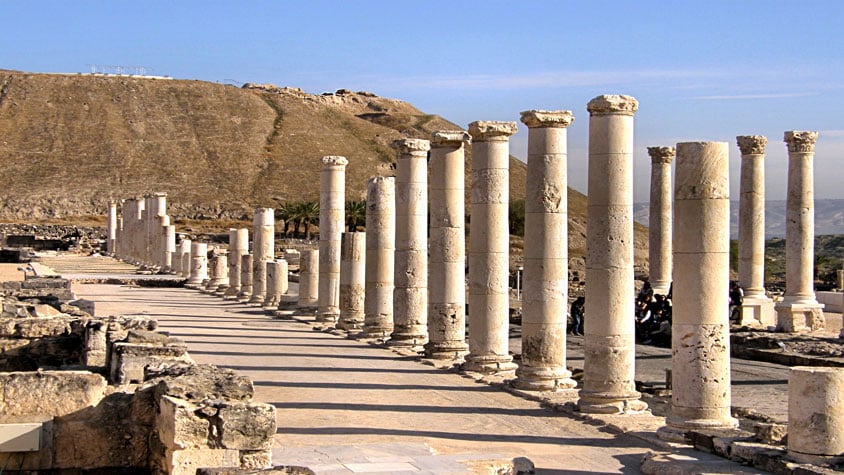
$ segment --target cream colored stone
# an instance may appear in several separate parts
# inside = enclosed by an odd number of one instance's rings
[[[241,263],[240,290],[237,296],[237,300],[242,301],[248,301],[252,295],[253,281],[253,263],[254,259],[252,254],[241,254]]]
[[[634,369],[635,353],[633,315],[634,290],[633,261],[632,176],[633,116],[638,106],[637,100],[628,96],[606,95],[594,98],[586,108],[590,112],[587,215],[586,286],[585,306],[584,369],[583,387],[580,392],[579,409],[584,412],[605,413],[623,413],[643,411],[647,406],[639,400],[640,394],[635,390]]]
[[[322,166],[320,176],[320,217],[318,283],[318,300],[317,321],[333,325],[337,323],[340,314],[339,303],[340,296],[339,287],[341,260],[341,235],[345,226],[345,169],[349,162],[344,157],[338,156],[326,156],[321,159]]]
[[[667,295],[671,282],[672,260],[672,249],[671,245],[672,233],[671,221],[672,217],[672,207],[671,166],[675,153],[674,147],[648,147],[648,151],[651,158],[651,170],[649,216],[649,281],[655,294]]]
[[[252,270],[253,274],[252,291],[249,303],[262,305],[266,297],[267,279],[267,261],[274,259],[275,243],[275,226],[274,209],[270,208],[256,208],[253,219],[253,257]]]
[[[789,391],[788,404],[788,457],[801,463],[822,464],[831,464],[844,462],[844,389],[844,369],[829,367],[794,367],[790,370],[788,386]]]
[[[190,277],[188,280],[187,284],[197,286],[201,284],[208,278],[208,259],[207,255],[208,249],[207,243],[193,242],[191,245],[191,260]]]
[[[168,225],[164,227],[162,239],[163,257],[162,266],[162,270],[166,272],[172,272],[173,266],[173,256],[176,251],[176,232],[175,225]]]
[[[373,177],[367,183],[366,238],[364,325],[363,329],[365,336],[373,338],[383,338],[389,336],[393,329],[393,311],[395,232],[395,177]]]
[[[305,250],[301,252],[300,259],[298,307],[314,307],[318,305],[319,280],[319,250]]]
[[[366,232],[343,232],[341,240],[340,298],[339,300],[340,314],[337,327],[349,331],[359,332],[364,325],[365,277],[366,251]]]
[[[116,251],[117,225],[117,205],[114,201],[110,201],[108,206],[107,223],[106,253],[110,255],[114,255]]]
[[[281,297],[287,292],[288,276],[288,262],[282,259],[277,260],[271,260],[267,261],[267,290],[265,299],[263,303],[263,307],[268,307],[274,310],[278,307],[281,302]]]
[[[224,296],[231,298],[236,297],[240,291],[241,283],[241,274],[242,256],[248,252],[249,239],[247,228],[229,229],[229,251],[228,266],[229,286]]]
[[[568,288],[567,215],[567,137],[566,128],[574,119],[570,111],[524,111],[520,118],[529,128],[526,196],[525,205],[525,247],[522,314],[522,358],[513,384],[521,389],[549,391],[566,388],[573,388],[576,384],[566,366],[566,314]]]

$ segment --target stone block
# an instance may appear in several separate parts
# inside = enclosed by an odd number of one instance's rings
[[[144,381],[144,369],[148,366],[153,366],[165,363],[190,363],[185,346],[159,346],[147,344],[137,344],[118,342],[113,345],[111,353],[111,360],[110,377],[111,381],[117,384],[125,384],[134,382],[139,383]]]
[[[209,437],[211,433],[211,425],[208,417],[202,417],[199,407],[187,401],[165,395],[158,402],[158,412],[156,416],[155,429],[160,441],[166,449],[171,450],[209,448]]]
[[[171,367],[155,370],[149,369],[145,376],[148,386],[155,386],[156,397],[167,395],[193,402],[197,402],[207,399],[222,399],[234,401],[250,401],[255,391],[252,382],[248,377],[237,374],[234,370],[219,368],[212,365],[177,365]]]
[[[95,302],[90,300],[84,299],[77,299],[69,302],[68,301],[68,305],[76,307],[90,315],[95,315]]]
[[[271,449],[267,449],[263,450],[249,451],[240,450],[240,464],[241,470],[253,470],[270,469],[272,466],[272,453]],[[260,474],[273,473],[261,470]]]
[[[217,416],[219,423],[220,442],[224,448],[250,450],[266,450],[272,448],[272,440],[277,428],[275,407],[269,404],[257,403],[226,404],[219,409]]]
[[[237,450],[219,449],[191,449],[189,450],[167,450],[165,454],[161,469],[165,473],[172,475],[195,475],[198,469],[202,468],[239,467],[239,458]]]
[[[20,372],[0,373],[0,422],[42,421],[75,412],[97,404],[104,397],[107,386],[106,380],[102,376],[85,371],[42,371],[38,372]]]
[[[38,318],[48,318],[60,316],[65,315],[60,311],[50,305],[42,304],[35,304],[30,312],[33,317]]]
[[[67,318],[55,317],[53,318],[27,319],[20,319],[16,324],[15,336],[23,338],[39,338],[69,334],[71,330],[70,322]]]

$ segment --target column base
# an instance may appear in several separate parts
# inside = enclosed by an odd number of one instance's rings
[[[321,323],[335,325],[339,318],[339,313],[333,312],[320,312],[316,314],[316,322]]]
[[[571,389],[575,387],[577,383],[571,377],[571,372],[562,367],[532,367],[521,364],[515,372],[517,378],[510,383],[515,387],[519,389],[534,391],[554,391],[560,389]]]
[[[629,414],[645,412],[648,408],[647,403],[640,400],[641,394],[635,391],[629,393],[587,392],[581,389],[578,404],[578,410],[585,413],[606,414]]]
[[[666,425],[658,429],[656,433],[659,438],[668,442],[683,443],[687,443],[685,435],[688,431],[697,430],[709,430],[716,429],[723,430],[738,429],[738,420],[731,417],[724,419],[681,419],[670,416],[666,418]]]
[[[787,298],[775,306],[777,317],[777,329],[781,331],[791,333],[815,331],[824,329],[825,325],[825,320],[823,311],[824,305],[815,301],[803,302],[789,302]]]
[[[247,303],[252,304],[263,304],[265,297],[264,295],[256,294],[252,294]]]
[[[241,292],[235,297],[238,302],[247,303],[251,297],[251,293],[247,293]]]
[[[426,333],[420,331],[416,332],[406,331],[393,331],[390,336],[390,338],[386,343],[388,347],[405,348],[410,348],[421,351],[426,343],[428,342]]]
[[[844,455],[825,455],[807,454],[794,451],[788,449],[787,458],[801,464],[824,465],[834,465],[844,462]]]
[[[393,326],[388,326],[370,325],[364,324],[361,337],[364,338],[383,339],[387,339],[391,334],[393,330]]]
[[[272,310],[278,309],[277,308],[279,303],[279,299],[275,299],[267,298],[262,303],[262,307],[267,310],[273,309]]]
[[[235,287],[229,286],[224,294],[225,297],[237,297],[237,296],[240,292],[240,287]]]
[[[358,316],[354,316],[344,315],[341,313],[337,323],[337,328],[348,331],[358,331],[362,330],[364,324],[364,320],[362,315]]]
[[[461,370],[466,371],[471,371],[484,374],[514,373],[519,366],[512,362],[512,356],[508,355],[469,355],[465,357],[466,362],[461,365]]]
[[[751,297],[745,297],[743,301],[740,313],[739,325],[764,328],[771,327],[775,327],[777,323],[777,318],[772,300],[764,296],[755,296]]]
[[[445,360],[462,360],[469,352],[468,346],[465,341],[454,341],[432,342],[429,341],[425,346],[425,358]]]
[[[229,286],[227,285],[222,285],[218,286],[214,293],[216,296],[223,297],[226,295],[226,291],[228,290]]]

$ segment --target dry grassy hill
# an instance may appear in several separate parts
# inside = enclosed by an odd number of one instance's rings
[[[248,84],[242,88],[199,81],[110,76],[39,74],[0,70],[0,219],[19,222],[56,221],[74,222],[105,213],[108,200],[158,191],[168,192],[169,212],[175,217],[199,219],[247,219],[256,206],[275,206],[281,201],[318,199],[319,158],[325,155],[342,155],[348,158],[347,198],[360,199],[365,195],[365,182],[371,176],[388,174],[395,155],[389,144],[400,137],[428,138],[433,130],[462,128],[436,115],[426,114],[404,101],[378,97],[371,93],[344,91],[314,96],[295,88]],[[585,247],[585,196],[570,189],[570,247],[577,256]],[[525,164],[511,156],[511,200],[524,198]],[[644,228],[637,226],[637,243],[644,243]]]

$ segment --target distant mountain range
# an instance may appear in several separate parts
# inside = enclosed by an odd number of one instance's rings
[[[817,199],[815,203],[815,235],[829,235],[844,234],[844,199]],[[782,200],[766,201],[765,232],[766,238],[785,237],[786,231],[786,201]],[[634,208],[634,220],[647,226],[649,221],[649,203],[635,203]],[[731,201],[731,238],[738,239],[738,215],[739,205],[738,201]]]

